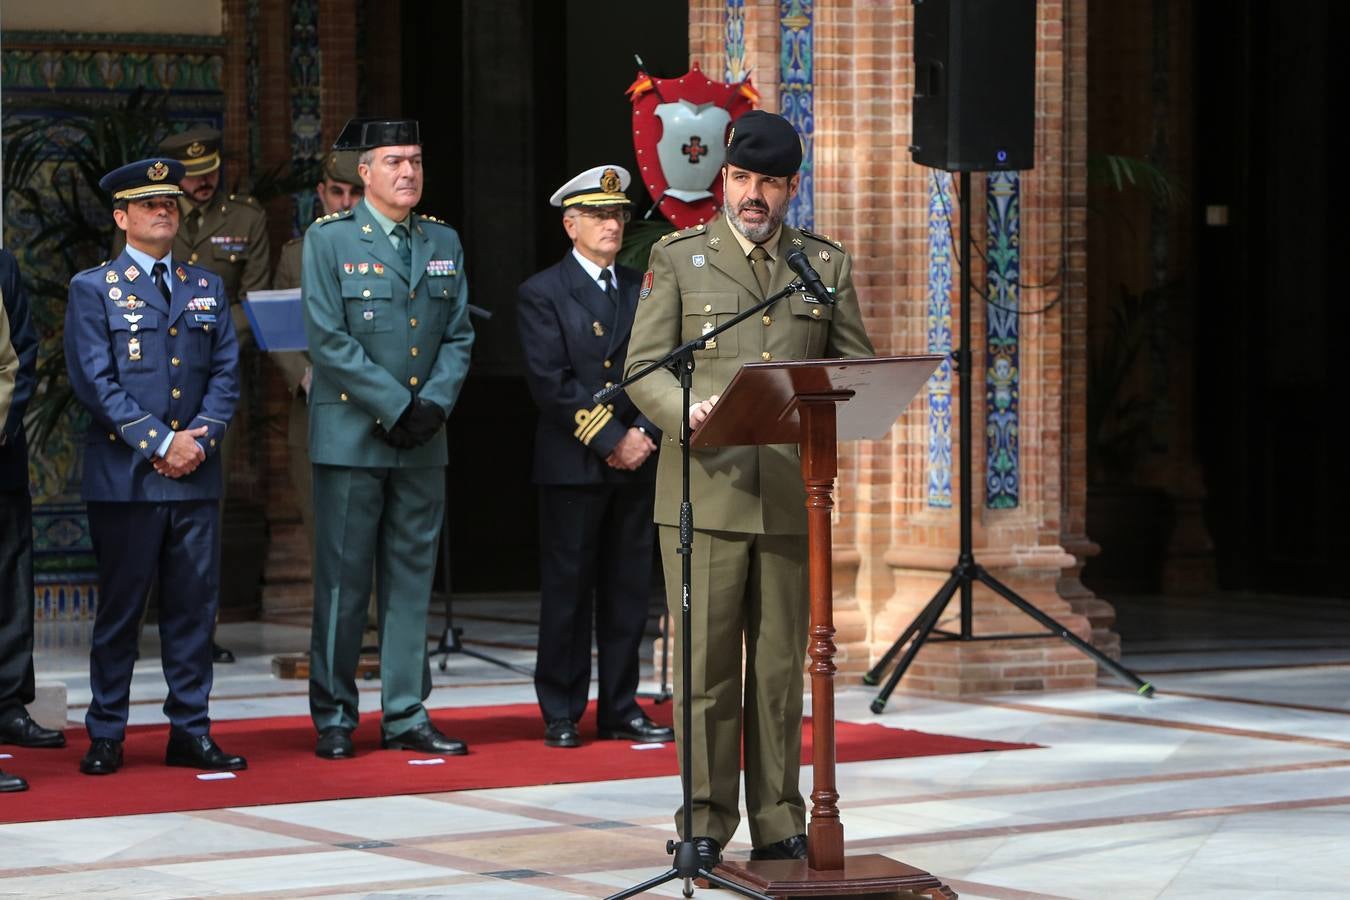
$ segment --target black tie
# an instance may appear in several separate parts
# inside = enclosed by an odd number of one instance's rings
[[[616,284],[615,286],[613,274],[607,267],[600,272],[600,278],[604,283],[604,289],[607,296],[614,305],[618,305],[619,299]]]
[[[406,225],[401,223],[396,225],[394,231],[398,238],[398,250],[405,266],[411,268],[411,248],[409,231]]]
[[[156,262],[152,268],[152,280],[158,288],[166,302],[171,302],[171,291],[167,279],[167,267],[165,263],[161,262]]]

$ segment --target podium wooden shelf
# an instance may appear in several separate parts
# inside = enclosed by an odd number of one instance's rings
[[[810,621],[808,651],[811,661],[813,772],[807,860],[724,862],[715,870],[723,877],[773,897],[813,897],[908,892],[953,899],[956,894],[927,872],[874,853],[846,858],[835,774],[834,635],[832,604],[831,520],[838,439],[882,438],[945,357],[938,355],[907,357],[819,360],[747,364],[738,371],[690,442],[692,447],[797,443],[800,449],[808,521]]]

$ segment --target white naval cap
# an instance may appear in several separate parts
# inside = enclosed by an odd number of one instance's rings
[[[624,193],[632,180],[630,174],[625,168],[615,165],[602,165],[587,170],[573,177],[555,192],[550,199],[551,205],[565,207],[577,205],[596,206],[630,205],[631,201]]]

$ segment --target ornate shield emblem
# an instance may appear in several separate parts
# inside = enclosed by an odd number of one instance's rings
[[[633,132],[641,179],[662,214],[677,227],[684,228],[708,222],[722,203],[722,190],[718,172],[724,160],[728,127],[736,118],[753,108],[759,96],[748,79],[735,83],[716,83],[707,79],[696,62],[685,76],[671,79],[654,78],[641,71],[628,93],[633,103]]]

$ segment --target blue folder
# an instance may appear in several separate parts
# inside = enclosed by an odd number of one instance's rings
[[[301,293],[299,288],[292,289],[251,291],[247,294],[243,302],[243,307],[258,345],[264,352],[302,351],[307,349]]]

